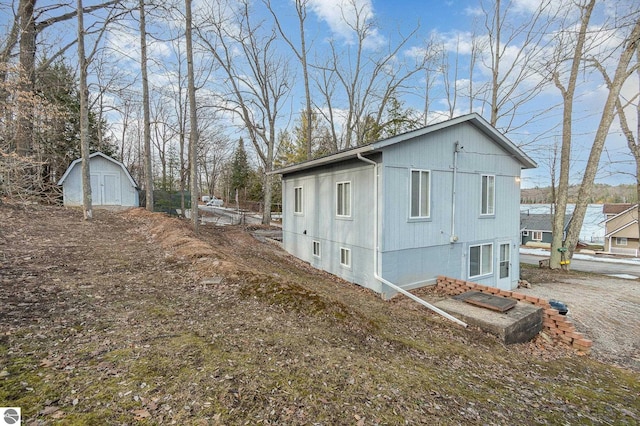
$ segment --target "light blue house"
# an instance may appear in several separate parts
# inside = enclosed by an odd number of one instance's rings
[[[283,176],[283,245],[288,252],[316,267],[390,297],[398,291],[396,286],[406,290],[434,283],[438,274],[506,289],[516,288],[519,276],[520,214],[520,174],[522,169],[537,167],[535,162],[479,115],[470,114],[376,142],[277,170]]]

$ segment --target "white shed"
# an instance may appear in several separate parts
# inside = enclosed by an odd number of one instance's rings
[[[123,164],[101,152],[90,153],[90,172],[92,199],[92,206],[116,206],[139,207],[139,198],[137,185],[126,168]],[[58,183],[63,186],[63,202],[65,206],[81,206],[83,202],[82,189],[81,158],[72,162]]]

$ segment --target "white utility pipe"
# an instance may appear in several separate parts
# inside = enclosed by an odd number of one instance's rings
[[[379,267],[378,256],[378,172],[378,163],[365,157],[364,158],[359,152],[357,155],[358,159],[374,166],[374,276],[377,280],[404,295],[446,318],[466,328],[467,324],[438,308],[398,286],[381,277],[378,272]]]
[[[454,243],[457,242],[458,238],[455,234],[455,216],[456,196],[457,174],[457,166],[459,147],[459,143],[457,140],[454,145],[454,156],[453,171],[452,194],[452,201],[451,220],[451,224],[450,243]]]

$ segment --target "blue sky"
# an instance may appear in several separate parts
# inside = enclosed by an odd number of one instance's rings
[[[472,32],[484,37],[478,0],[451,1],[411,0],[382,1],[378,0],[310,0],[310,11],[307,23],[307,37],[313,45],[313,56],[318,59],[328,51],[327,39],[332,38],[346,52],[353,36],[344,20],[350,13],[340,13],[340,5],[353,1],[367,14],[368,21],[374,25],[367,54],[398,41],[398,32],[407,35],[419,24],[420,28],[399,53],[398,61],[406,60],[412,53],[424,48],[430,39],[442,44],[448,57],[450,83],[456,82],[458,89],[463,93],[469,82],[468,63]],[[548,186],[550,182],[550,159],[554,144],[560,141],[559,124],[562,112],[559,108],[546,110],[560,102],[559,91],[550,84],[521,110],[515,121],[524,121],[541,111],[547,111],[532,123],[516,130],[511,129],[507,136],[539,163],[538,169],[523,172],[523,187]],[[572,181],[577,182],[581,175],[606,93],[602,78],[587,68],[581,73],[574,111],[574,146],[572,168]],[[161,40],[150,41],[149,53],[152,63],[151,76],[155,91],[161,91],[176,84],[176,70],[170,68],[175,61],[176,44],[169,43],[170,29],[181,28],[179,13],[172,17],[165,13],[158,18],[148,17],[151,32]],[[117,30],[112,30],[105,39],[119,73],[136,81],[139,72],[137,23],[131,17]],[[626,145],[615,119],[603,156],[603,168],[598,177],[598,181],[612,184],[633,182],[631,163]],[[602,51],[613,51],[618,42],[614,34],[601,31],[606,21],[637,5],[634,0],[609,0],[600,4],[592,21],[593,34],[602,33]],[[292,62],[296,77],[286,105],[290,110],[280,126],[291,128],[304,103],[301,88],[301,73]],[[423,111],[425,78],[421,72],[411,80],[411,88],[405,90],[401,99],[407,107]],[[430,92],[430,123],[446,111],[448,106],[442,78],[437,78]],[[508,24],[515,26],[532,18],[531,12],[540,0],[512,0]],[[56,25],[41,38],[44,48],[75,36],[75,22],[68,21],[66,25]],[[295,37],[297,24],[290,0],[271,0],[285,27]],[[479,62],[474,70],[474,84],[476,88],[488,81],[489,71]],[[460,94],[453,114],[458,115],[470,112],[468,98]],[[507,62],[523,49],[522,40],[515,38],[508,47]],[[9,0],[2,0],[0,22],[4,29],[10,15]],[[638,92],[637,78],[632,78],[623,91],[628,99]],[[204,85],[201,94],[213,93],[218,89],[215,74]],[[270,20],[258,0],[252,0],[257,19]],[[214,0],[194,0],[194,10],[197,15]],[[488,118],[488,112],[477,99],[473,109]],[[522,87],[524,92],[537,81],[535,76]],[[72,48],[65,56],[72,65],[75,52]],[[39,0],[39,8],[56,2],[52,0]],[[498,128],[506,129],[510,124],[503,120],[498,122]],[[200,54],[199,61],[207,63],[207,54]],[[231,135],[236,138],[242,131],[236,128]],[[281,52],[284,56],[292,54],[283,46]],[[555,0],[552,4],[559,5],[570,0]],[[636,129],[635,117],[631,117],[631,128]],[[458,75],[452,73],[457,58]],[[85,7],[98,2],[85,0]],[[76,3],[69,1],[67,8],[74,7]],[[485,0],[486,6],[493,3]]]

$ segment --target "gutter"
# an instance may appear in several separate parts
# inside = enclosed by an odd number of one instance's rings
[[[378,163],[362,156],[361,152],[357,152],[357,159],[374,166],[374,230],[373,234],[374,262],[374,278],[391,288],[444,317],[466,328],[467,324],[442,310],[396,285],[383,278],[379,273],[380,266],[378,260],[378,253],[379,249],[378,242],[378,227],[379,223],[378,206]]]

